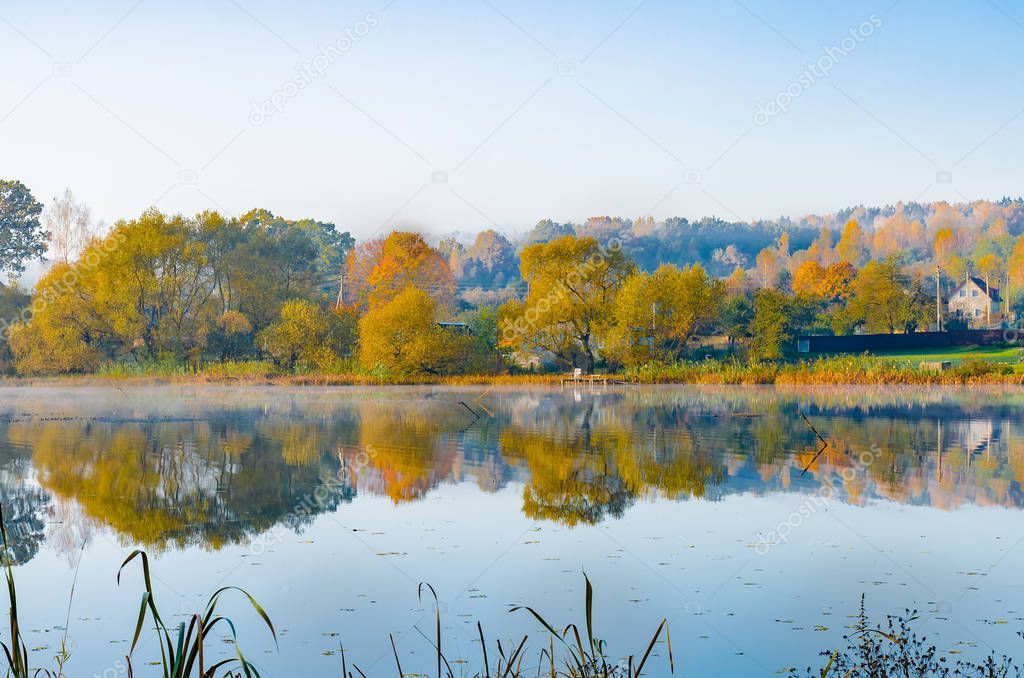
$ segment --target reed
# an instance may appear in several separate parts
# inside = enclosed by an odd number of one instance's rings
[[[639,678],[645,675],[666,675],[663,671],[644,673],[656,645],[664,634],[666,644],[669,674],[674,675],[675,666],[667,620],[663,618],[642,653],[626,655],[618,660],[611,656],[606,642],[595,636],[593,620],[594,588],[585,573],[585,613],[583,633],[579,624],[569,623],[560,632],[532,607],[514,607],[509,613],[526,612],[539,622],[548,640],[547,646],[532,653],[528,647],[529,636],[523,636],[518,642],[505,646],[498,639],[489,654],[487,640],[481,624],[476,622],[481,655],[476,669],[461,669],[458,678],[525,678],[529,676],[552,678]],[[457,678],[452,664],[465,668],[470,662],[450,660],[443,650],[442,618],[436,593],[430,584],[420,583],[418,590],[420,601],[428,591],[433,598],[435,609],[433,638],[420,632],[431,646],[436,664],[431,667],[439,678]],[[430,675],[409,672],[403,666],[394,638],[389,635],[397,676]],[[347,653],[341,648],[342,678],[354,678],[367,675],[356,665],[349,671]]]
[[[124,561],[118,571],[117,579],[119,584],[121,573],[127,565],[137,558],[141,563],[145,587],[141,601],[138,619],[128,654],[125,659],[129,678],[134,676],[132,658],[148,616],[155,627],[160,643],[160,663],[163,678],[188,678],[196,672],[199,678],[214,678],[217,670],[225,668],[225,675],[243,675],[247,678],[259,677],[260,673],[254,665],[246,659],[238,642],[233,622],[228,618],[217,614],[217,607],[223,595],[229,592],[239,592],[250,604],[269,629],[276,645],[277,635],[269,616],[249,593],[237,587],[229,586],[220,588],[211,595],[202,613],[193,613],[186,628],[185,622],[180,622],[174,632],[165,623],[155,602],[148,556],[144,551],[135,550]],[[205,654],[207,642],[216,629],[227,627],[236,657],[221,660],[207,666]],[[235,665],[239,668],[240,674],[231,673]]]
[[[2,545],[3,569],[9,597],[9,642],[0,642],[8,667],[7,675],[13,678],[67,678],[63,667],[71,657],[67,641],[67,633],[68,625],[67,620],[62,631],[60,648],[53,658],[54,669],[32,668],[28,651],[24,641],[17,599],[17,591],[10,554],[8,537],[2,506],[0,506],[0,545]],[[73,598],[74,588],[73,584],[71,596]],[[70,602],[68,617],[70,617]]]

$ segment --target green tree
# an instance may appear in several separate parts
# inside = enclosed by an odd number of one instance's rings
[[[754,314],[750,326],[752,356],[760,359],[775,360],[791,357],[796,354],[796,341],[799,334],[814,318],[814,305],[807,297],[792,297],[778,290],[770,289],[759,289],[754,294]]]
[[[471,373],[493,373],[502,370],[504,360],[499,347],[498,311],[495,306],[483,305],[477,308],[465,311],[456,318],[460,321],[465,322],[472,337],[470,362],[466,367],[465,371]]]
[[[253,329],[251,323],[245,315],[237,311],[228,310],[218,317],[214,326],[210,329],[208,339],[208,348],[222,361],[240,358],[251,351],[253,344]]]
[[[721,309],[720,324],[722,330],[728,338],[730,351],[734,349],[738,340],[749,337],[751,332],[751,326],[754,316],[754,309],[752,299],[748,294],[736,294],[726,299]]]
[[[43,208],[24,184],[15,180],[0,180],[0,275],[16,276],[24,271],[24,263],[28,260],[40,258],[45,253],[47,245],[47,235],[40,222],[39,218]]]
[[[859,272],[853,283],[853,292],[848,308],[849,316],[847,321],[863,325],[869,333],[880,333],[913,332],[921,324],[927,325],[934,299],[930,300],[924,290],[923,280],[919,277],[911,278],[903,269],[898,257],[891,256],[882,261],[871,261]]]
[[[19,319],[31,300],[30,296],[22,290],[15,286],[6,286],[0,283],[0,373],[8,372],[12,364],[13,356],[10,351],[9,342],[12,327],[18,323]]]

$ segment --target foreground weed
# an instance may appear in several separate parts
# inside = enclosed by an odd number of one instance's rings
[[[927,638],[918,634],[912,627],[920,619],[916,610],[906,610],[902,616],[887,616],[884,628],[870,624],[865,608],[863,594],[858,617],[851,633],[845,637],[846,647],[822,654],[829,657],[827,664],[819,669],[808,668],[806,674],[810,678],[887,678],[897,676],[911,678],[1022,678],[1022,670],[1007,657],[988,656],[979,663],[963,660],[952,663],[939,653],[936,646],[927,642]]]
[[[638,661],[635,655],[629,655],[625,662],[609,663],[605,641],[595,638],[593,623],[593,586],[585,574],[585,608],[586,644],[584,643],[577,625],[570,622],[560,633],[542,616],[531,607],[516,607],[510,611],[525,610],[536,618],[552,637],[560,642],[567,654],[561,661],[563,668],[559,672],[553,651],[546,654],[549,664],[549,675],[553,678],[560,676],[567,678],[597,678],[606,677],[639,678],[663,630],[666,636],[670,673],[674,673],[674,662],[670,636],[667,626],[667,619],[662,619],[644,652]]]
[[[128,556],[119,569],[117,579],[120,584],[120,574],[130,562],[137,558],[141,561],[145,587],[141,602],[138,619],[129,652],[126,659],[129,678],[133,676],[132,658],[148,615],[156,629],[160,643],[162,677],[167,678],[190,678],[197,668],[199,678],[213,678],[218,670],[225,669],[224,676],[243,676],[259,678],[260,674],[254,665],[246,659],[238,643],[233,622],[228,618],[218,615],[216,611],[222,595],[232,590],[244,596],[266,625],[277,643],[276,631],[268,615],[252,596],[241,588],[231,586],[223,587],[214,592],[209,599],[203,614],[196,613],[192,615],[188,625],[181,621],[174,634],[163,620],[154,599],[148,556],[144,551],[136,550]],[[231,642],[235,649],[236,657],[220,660],[207,667],[205,663],[205,643],[212,632],[219,626],[229,628]]]
[[[12,678],[67,678],[63,667],[70,657],[67,641],[67,622],[62,633],[61,646],[54,658],[55,669],[31,668],[29,654],[22,635],[17,599],[17,593],[9,547],[8,536],[2,510],[0,506],[0,544],[3,550],[3,566],[10,604],[9,615],[9,642],[0,642],[8,667],[7,675]],[[74,585],[71,592],[73,597]]]

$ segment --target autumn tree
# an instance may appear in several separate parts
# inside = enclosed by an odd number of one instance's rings
[[[741,267],[737,266],[729,276],[724,281],[726,292],[730,295],[737,295],[746,293],[752,290],[754,286],[748,274]]]
[[[341,281],[341,292],[338,298],[339,303],[343,305],[350,305],[362,310],[368,306],[370,289],[369,279],[371,274],[380,262],[383,251],[384,238],[375,238],[370,240],[357,243],[349,252],[346,257],[344,270]]]
[[[1005,270],[1005,263],[995,252],[990,252],[978,258],[975,265],[978,272],[986,282],[986,285],[996,286],[1000,277],[1002,276]]]
[[[203,246],[188,237],[188,226],[182,217],[170,218],[152,209],[134,221],[117,223],[106,239],[90,241],[77,262],[56,264],[36,285],[30,320],[13,334],[11,345],[19,371],[67,372],[94,369],[101,359],[141,349],[153,358],[166,351],[184,358],[203,346],[205,335],[204,317],[212,290],[205,286]]]
[[[808,258],[816,261],[825,268],[836,261],[837,257],[833,243],[833,232],[828,228],[822,226],[818,237],[807,251]]]
[[[755,264],[760,284],[763,287],[770,287],[774,286],[782,266],[779,257],[778,251],[774,248],[765,248],[756,257]]]
[[[864,234],[863,230],[858,221],[854,219],[850,219],[844,226],[840,239],[836,246],[836,253],[840,260],[855,266],[859,265],[863,258],[865,249]]]
[[[191,218],[179,215],[169,216],[153,209],[134,219],[117,222],[106,236],[89,241],[76,261],[62,265],[39,281],[35,291],[32,312],[18,342],[15,358],[21,371],[78,371],[92,369],[101,361],[166,359],[198,363],[206,356],[239,357],[243,347],[253,350],[250,338],[278,320],[282,303],[299,298],[318,305],[325,302],[312,229],[289,224],[273,226],[273,216],[262,212],[242,222],[207,211]]]
[[[472,336],[459,330],[439,327],[437,323],[438,303],[428,292],[413,286],[407,286],[388,301],[373,304],[359,322],[360,363],[368,370],[382,370],[392,376],[406,377],[421,374],[442,374],[459,372],[471,348]]]
[[[209,330],[207,341],[208,347],[217,358],[222,361],[239,358],[250,352],[254,341],[252,324],[246,316],[238,311],[228,310],[221,314]]]
[[[927,324],[934,299],[930,299],[924,290],[923,280],[919,277],[911,278],[904,270],[898,258],[890,257],[885,260],[869,262],[859,273],[853,283],[853,293],[849,306],[850,313],[871,333],[907,333],[915,331],[918,326]]]
[[[953,232],[951,228],[947,227],[937,231],[933,239],[933,251],[936,262],[940,265],[946,264],[954,252],[954,247],[955,241]]]
[[[1010,290],[1011,286],[1017,289],[1024,285],[1024,236],[1019,236],[1013,243],[1012,250],[1007,262],[1007,288],[1004,292],[1009,303],[1010,297]]]
[[[699,265],[681,270],[671,265],[662,265],[653,274],[635,273],[626,279],[613,304],[614,326],[610,334],[609,348],[624,364],[637,364],[649,359],[666,361],[674,359],[682,353],[691,337],[709,329],[718,316],[721,301],[724,295],[724,285],[720,280],[710,278]]]
[[[567,365],[581,364],[588,372],[593,370],[598,352],[607,336],[614,300],[623,282],[635,269],[633,262],[617,247],[603,247],[593,237],[581,238],[566,236],[549,242],[530,245],[521,253],[521,272],[529,287],[525,299],[510,301],[501,308],[500,319],[502,344],[509,349],[527,352],[548,352]]]
[[[466,253],[465,276],[471,278],[475,276],[483,282],[487,282],[494,285],[502,285],[511,277],[516,277],[518,264],[515,248],[507,238],[493,229],[489,229],[478,233],[473,244]]]
[[[814,259],[809,259],[801,264],[793,274],[792,285],[794,293],[808,295],[820,295],[821,285],[825,275],[825,269]]]
[[[62,290],[63,281],[74,275],[73,265],[57,261],[37,284],[29,322],[15,324],[10,328],[9,345],[18,374],[53,374],[94,371],[105,357],[101,348],[102,331],[92,331],[95,311],[88,307],[83,308],[76,295]]]
[[[838,262],[829,266],[825,271],[817,292],[827,301],[834,302],[846,301],[851,293],[851,285],[857,274],[856,269],[847,262]]]
[[[449,306],[453,302],[456,287],[454,278],[447,262],[438,251],[428,245],[420,234],[396,231],[387,236],[381,244],[379,258],[370,270],[365,281],[368,289],[366,296],[369,306],[387,303],[407,287],[414,287],[428,293],[440,306]]]
[[[282,305],[279,320],[258,334],[257,341],[261,348],[269,354],[277,364],[290,368],[298,366],[325,372],[338,371],[341,359],[350,353],[355,343],[355,320],[353,315],[330,312],[307,300],[297,299],[287,301]]]

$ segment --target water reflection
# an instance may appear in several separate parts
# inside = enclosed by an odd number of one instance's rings
[[[575,393],[555,390],[495,390],[474,406],[483,416],[477,421],[459,401],[473,402],[477,392],[437,389],[283,391],[279,389],[29,390],[5,389],[0,407],[0,497],[20,562],[31,560],[45,539],[71,554],[97,526],[112,528],[124,542],[159,549],[240,543],[283,522],[293,528],[362,495],[381,495],[396,503],[421,501],[442,483],[473,481],[482,492],[493,492],[511,483],[522,484],[522,511],[527,517],[571,526],[620,517],[636,502],[655,499],[715,501],[730,493],[814,492],[827,483],[842,501],[858,505],[881,500],[951,509],[967,504],[1021,507],[1024,466],[1024,398],[1016,392],[871,389],[814,391],[763,389],[643,388]],[[818,446],[798,412],[803,411],[831,444],[815,461]],[[870,449],[869,464],[857,461]]]

